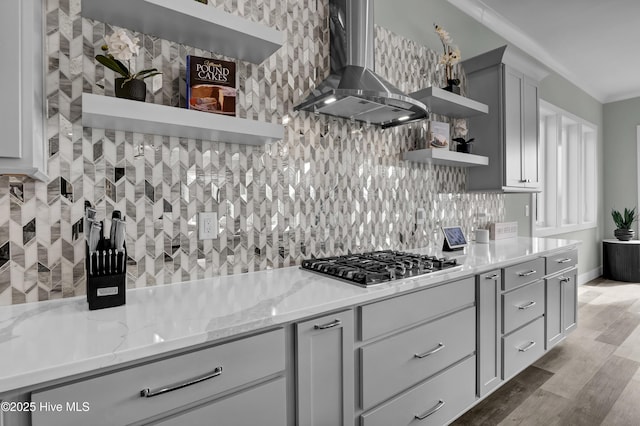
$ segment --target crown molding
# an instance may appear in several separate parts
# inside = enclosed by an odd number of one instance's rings
[[[601,103],[610,102],[607,95],[585,83],[582,78],[569,70],[557,61],[541,46],[530,37],[525,34],[521,30],[488,6],[482,0],[446,0],[451,4],[503,38],[528,54],[541,62],[551,69],[594,98]],[[625,98],[634,97],[626,94]]]

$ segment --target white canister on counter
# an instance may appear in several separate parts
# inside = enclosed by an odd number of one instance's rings
[[[489,243],[489,230],[485,229],[477,229],[475,232],[475,239],[476,243],[482,243],[484,244]]]

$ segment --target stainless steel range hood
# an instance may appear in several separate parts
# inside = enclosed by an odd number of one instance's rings
[[[330,56],[331,72],[329,77],[319,84],[303,102],[295,107],[295,110],[303,110],[361,121],[386,128],[428,118],[428,108],[421,102],[406,95],[387,81],[373,72],[374,64],[374,33],[373,0],[330,0]]]

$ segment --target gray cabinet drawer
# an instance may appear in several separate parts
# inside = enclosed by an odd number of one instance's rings
[[[213,402],[193,409],[187,412],[154,424],[164,426],[176,426],[217,424],[227,426],[245,426],[249,425],[272,426],[282,426],[287,424],[286,417],[286,392],[285,379],[281,378],[274,381]]]
[[[476,314],[475,306],[464,310],[364,347],[361,349],[362,371],[362,408],[366,410],[390,397],[423,380],[470,354],[475,350],[475,336]]]
[[[503,312],[502,333],[507,334],[539,316],[543,315],[545,304],[545,296],[544,281],[542,280],[526,285],[508,293],[502,295]]]
[[[545,258],[538,258],[533,260],[525,262],[509,267],[503,269],[503,290],[509,290],[531,282],[536,281],[545,275]]]
[[[38,404],[42,402],[59,403],[63,406],[69,401],[89,402],[91,410],[83,413],[73,412],[48,413],[35,411],[32,418],[33,426],[44,425],[49,426],[122,425],[148,418],[212,396],[285,369],[285,350],[284,331],[280,329],[270,332],[177,356],[43,391],[32,393],[32,400]],[[155,390],[208,375],[222,367],[221,374],[193,385],[151,397],[140,396],[143,389]]]
[[[447,424],[475,401],[475,355],[459,364],[379,407],[361,416],[361,425],[366,426],[403,426],[407,425],[436,426]],[[422,421],[417,417],[423,417]]]
[[[507,379],[531,364],[544,353],[544,317],[540,318],[531,323],[519,330],[507,336],[503,337],[503,379]]]
[[[574,267],[577,263],[578,254],[577,249],[572,249],[564,251],[551,255],[545,256],[546,268],[546,274],[550,275],[560,271]]]
[[[474,303],[475,299],[475,284],[473,277],[422,290],[360,307],[360,339],[365,340],[430,319],[436,318],[455,309]]]

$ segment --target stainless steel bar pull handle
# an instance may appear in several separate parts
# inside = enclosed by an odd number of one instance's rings
[[[535,270],[528,270],[530,271],[518,273],[518,276],[523,277],[529,276],[534,274],[538,272]]]
[[[329,323],[322,325],[314,325],[314,329],[318,330],[322,330],[332,328],[341,325],[341,320],[337,319],[335,319],[335,320]]]
[[[534,341],[530,341],[527,345],[521,348],[518,348],[518,351],[521,352],[525,352],[532,348],[536,345],[536,342]]]
[[[414,417],[419,420],[423,420],[433,414],[439,410],[445,405],[444,401],[440,399],[436,405],[431,409],[427,411],[421,415],[415,415]]]
[[[534,301],[530,301],[529,303],[522,305],[517,306],[518,309],[521,310],[525,310],[530,308],[536,305],[536,302]]]
[[[140,396],[148,398],[167,393],[199,383],[213,378],[218,376],[222,374],[222,366],[220,366],[215,368],[212,372],[202,376],[187,380],[187,381],[174,384],[164,387],[159,388],[152,390],[148,388],[140,391]]]
[[[570,258],[563,258],[565,259],[561,259],[557,260],[558,261],[556,262],[561,264],[570,262],[573,260]]]
[[[497,280],[499,278],[499,274],[493,274],[491,275],[485,276],[485,279],[492,280]]]
[[[441,342],[433,349],[428,351],[421,354],[414,354],[414,357],[417,358],[421,359],[438,352],[444,348],[446,346]]]

